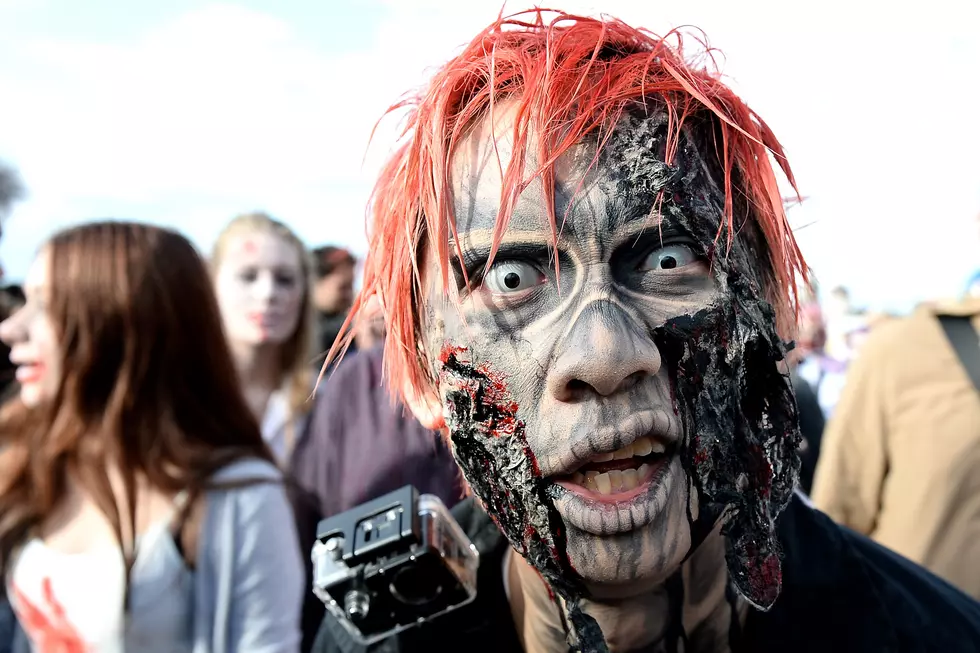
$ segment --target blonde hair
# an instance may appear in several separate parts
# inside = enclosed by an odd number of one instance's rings
[[[227,224],[219,235],[211,255],[212,276],[216,276],[232,237],[249,232],[269,233],[283,239],[295,248],[299,256],[302,280],[304,284],[300,309],[300,320],[294,333],[280,346],[280,387],[288,382],[289,389],[289,407],[291,416],[302,415],[310,410],[309,398],[313,387],[313,371],[311,367],[313,353],[314,311],[312,302],[313,260],[306,247],[294,231],[285,224],[262,212],[255,212],[237,216]],[[287,432],[287,440],[291,451],[295,438],[291,418]]]

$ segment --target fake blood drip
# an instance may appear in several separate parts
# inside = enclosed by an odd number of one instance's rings
[[[580,609],[579,602],[584,595],[584,588],[568,559],[562,521],[547,493],[536,459],[526,439],[524,422],[517,417],[518,405],[510,397],[502,376],[485,363],[476,366],[464,360],[467,349],[447,344],[441,351],[440,383],[446,392],[447,420],[456,459],[472,489],[482,502],[485,509],[512,545],[543,577],[553,592],[568,604],[570,621],[580,653],[604,653],[608,651],[600,629],[594,619]]]

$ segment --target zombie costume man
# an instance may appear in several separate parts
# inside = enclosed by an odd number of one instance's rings
[[[477,603],[382,644],[381,650],[456,651],[810,651],[973,650],[980,637],[980,606],[928,573],[833,524],[793,494],[799,466],[797,411],[784,364],[794,313],[795,278],[806,268],[786,220],[770,155],[793,184],[785,153],[767,125],[712,73],[686,59],[678,33],[665,40],[611,19],[596,20],[535,11],[496,21],[442,69],[412,105],[404,141],[382,173],[373,199],[374,225],[363,296],[377,295],[387,314],[386,372],[422,422],[445,433],[472,492],[497,529],[469,502],[455,512],[483,552]],[[358,650],[325,623],[320,650]],[[502,554],[493,534],[503,535],[520,557]]]

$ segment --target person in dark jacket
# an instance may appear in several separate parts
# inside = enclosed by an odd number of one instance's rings
[[[437,495],[449,508],[463,497],[462,477],[443,439],[435,432],[422,426],[401,403],[396,403],[383,379],[382,368],[383,350],[381,346],[362,351],[345,359],[320,383],[322,396],[311,416],[310,435],[293,461],[294,475],[303,486],[312,489],[319,498],[324,519],[409,484],[415,486],[420,492]]]
[[[320,354],[325,355],[330,349],[340,334],[352,302],[355,276],[356,260],[347,249],[328,245],[312,250],[315,278],[312,295],[313,302],[316,313],[316,345]]]
[[[382,169],[374,194],[372,234],[355,311],[375,295],[385,310],[385,377],[424,426],[444,432],[471,491],[517,554],[483,558],[483,579],[499,577],[508,601],[484,583],[477,588],[488,602],[474,623],[461,608],[406,636],[438,635],[445,643],[413,643],[401,650],[477,650],[493,641],[499,651],[642,651],[700,653],[748,651],[976,651],[980,638],[980,609],[975,602],[909,563],[841,529],[804,504],[798,493],[800,432],[796,405],[785,362],[796,320],[797,279],[806,279],[806,264],[791,232],[771,160],[795,183],[785,154],[771,129],[699,59],[688,57],[676,32],[665,40],[616,20],[535,10],[496,20],[440,69],[411,105],[403,144]],[[399,641],[389,638],[382,650],[398,650]]]
[[[800,431],[802,436],[801,449],[801,465],[799,481],[800,487],[804,493],[809,494],[811,490],[815,471],[819,457],[823,431],[825,427],[825,419],[816,395],[812,387],[793,370],[789,375],[797,402]]]
[[[777,531],[784,550],[784,587],[782,596],[770,612],[750,611],[742,628],[742,640],[730,650],[734,653],[860,653],[885,651],[936,652],[977,650],[980,607],[945,581],[861,535],[834,524],[828,517],[810,507],[804,497],[796,496],[780,517]],[[314,650],[318,653],[400,653],[423,651],[427,653],[520,653],[524,650],[520,631],[528,620],[550,621],[554,616],[530,613],[521,594],[539,592],[541,588],[523,587],[513,581],[518,574],[500,572],[519,563],[506,539],[488,515],[471,497],[454,508],[452,513],[481,554],[476,601],[446,615],[370,647],[359,645],[335,618],[323,621]]]

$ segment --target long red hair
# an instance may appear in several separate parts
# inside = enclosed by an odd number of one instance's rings
[[[655,97],[664,104],[669,118],[667,153],[668,164],[676,151],[685,122],[701,118],[716,122],[716,141],[712,145],[721,170],[725,204],[718,235],[726,232],[729,248],[738,230],[736,220],[752,220],[766,242],[769,260],[759,263],[769,268],[773,288],[766,288],[784,332],[790,330],[794,320],[797,273],[806,280],[806,267],[787,220],[770,156],[774,158],[795,190],[795,181],[782,147],[766,123],[721,81],[708,48],[699,61],[686,58],[682,34],[673,30],[664,39],[611,18],[596,19],[537,9],[499,18],[440,69],[422,91],[392,106],[387,113],[408,109],[401,144],[384,167],[373,191],[369,217],[372,227],[362,292],[355,302],[351,320],[368,297],[377,294],[385,312],[388,331],[384,359],[391,386],[405,394],[422,394],[432,383],[422,348],[417,304],[424,293],[419,265],[423,251],[434,252],[444,292],[448,290],[450,241],[457,242],[450,174],[455,147],[473,125],[491,114],[496,103],[508,98],[516,103],[513,132],[514,156],[505,168],[492,256],[508,225],[516,201],[532,179],[541,177],[555,247],[559,222],[554,211],[554,163],[580,140],[616,123],[628,106]],[[526,169],[532,133],[537,144],[538,168]],[[351,334],[340,344],[335,344],[330,357],[343,353]],[[735,215],[735,205],[747,204],[750,216]]]
[[[62,231],[49,240],[48,311],[59,340],[62,376],[54,399],[30,410],[17,401],[5,407],[0,431],[0,563],[6,569],[15,550],[39,529],[66,497],[69,478],[89,494],[110,520],[128,562],[132,564],[137,478],[163,493],[190,492],[192,496],[206,487],[213,474],[231,461],[246,457],[273,460],[240,390],[206,264],[189,241],[174,231],[146,225],[118,222],[97,222]],[[119,469],[125,492],[125,515],[110,482],[108,469]]]

